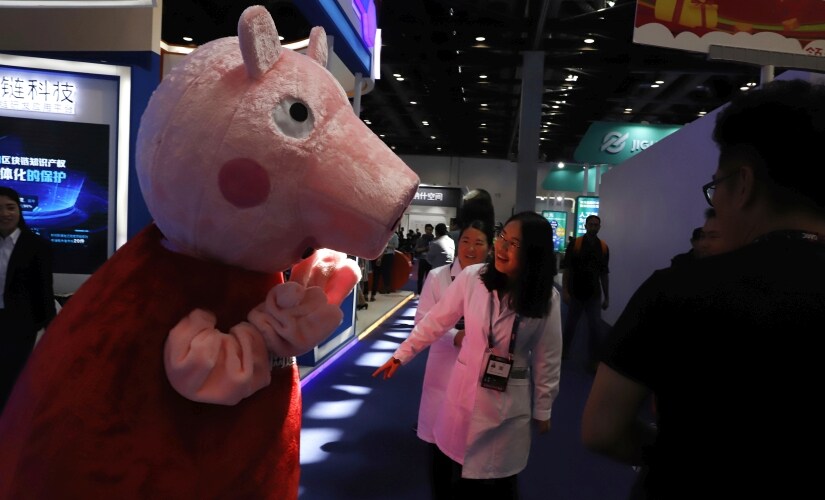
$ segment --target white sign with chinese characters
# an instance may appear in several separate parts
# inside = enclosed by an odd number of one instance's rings
[[[74,115],[75,111],[77,93],[75,83],[65,80],[54,80],[41,77],[24,76],[0,69],[0,109],[7,109],[11,110]]]

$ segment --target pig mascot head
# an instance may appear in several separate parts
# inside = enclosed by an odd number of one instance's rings
[[[155,222],[130,239],[80,287],[50,325],[21,374],[0,419],[0,498],[297,498],[301,410],[299,378],[293,357],[314,347],[334,330],[343,316],[339,305],[358,280],[357,267],[346,253],[373,259],[381,252],[417,188],[418,178],[353,113],[344,91],[324,67],[327,54],[324,30],[313,29],[306,56],[281,47],[273,21],[264,7],[247,8],[239,23],[239,36],[212,41],[193,52],[161,82],[144,113],[138,135],[137,171],[143,195]],[[284,283],[281,271],[291,267],[290,282]]]
[[[323,28],[313,28],[306,57],[281,46],[273,20],[262,6],[246,9],[238,26],[238,38],[223,38],[202,46],[171,72],[154,95],[142,119],[137,152],[138,174],[143,194],[157,225],[176,250],[260,271],[283,270],[298,261],[308,248],[327,247],[368,258],[378,257],[414,193],[418,179],[389,148],[368,129],[354,113],[342,88],[326,69],[327,45]]]

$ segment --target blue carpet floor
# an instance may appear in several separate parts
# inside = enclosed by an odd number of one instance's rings
[[[352,342],[336,354],[337,358],[303,386],[304,415],[301,442],[301,485],[299,497],[304,500],[339,500],[358,499],[425,500],[431,497],[428,477],[429,457],[427,444],[418,439],[412,429],[416,421],[426,356],[426,352],[399,370],[394,378],[386,381],[372,378],[371,373],[385,361],[411,331],[417,302],[411,301],[364,340]],[[553,407],[552,428],[548,434],[534,436],[528,468],[519,475],[521,500],[625,500],[636,475],[631,467],[616,463],[587,451],[579,440],[581,415],[593,377],[585,369],[585,335],[579,331],[572,353],[572,359],[562,366],[560,393]]]

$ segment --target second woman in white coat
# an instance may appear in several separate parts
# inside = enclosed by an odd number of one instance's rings
[[[423,383],[417,426],[417,436],[432,445],[433,449],[432,478],[434,491],[442,488],[445,482],[449,482],[451,469],[449,463],[445,466],[438,453],[433,432],[433,428],[437,414],[443,404],[447,387],[465,332],[462,319],[443,336],[432,344],[429,349]],[[481,220],[473,220],[457,234],[458,240],[456,258],[453,263],[433,269],[428,274],[421,293],[415,317],[416,322],[420,321],[442,297],[449,286],[462,270],[468,266],[485,262],[492,247],[493,228]]]
[[[492,263],[473,265],[464,269],[389,360],[372,375],[390,378],[396,370],[442,336],[464,315],[465,335],[449,380],[444,402],[436,415],[433,427],[433,437],[438,448],[455,466],[457,473],[449,497],[459,498],[471,495],[501,499],[517,499],[517,474],[526,467],[531,439],[531,419],[541,433],[549,430],[552,405],[558,391],[561,360],[561,328],[558,293],[553,286],[556,269],[552,230],[547,220],[533,212],[522,212],[509,219],[494,243],[495,257]],[[491,355],[511,361],[505,389],[501,391],[482,384],[491,370]]]

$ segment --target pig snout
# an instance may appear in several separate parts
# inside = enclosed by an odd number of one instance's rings
[[[330,127],[318,152],[313,158],[312,165],[305,173],[300,196],[301,212],[305,217],[305,225],[318,245],[372,260],[381,254],[402,216],[415,195],[419,182],[418,176],[354,115],[350,112],[340,113],[335,118],[349,122]]]

